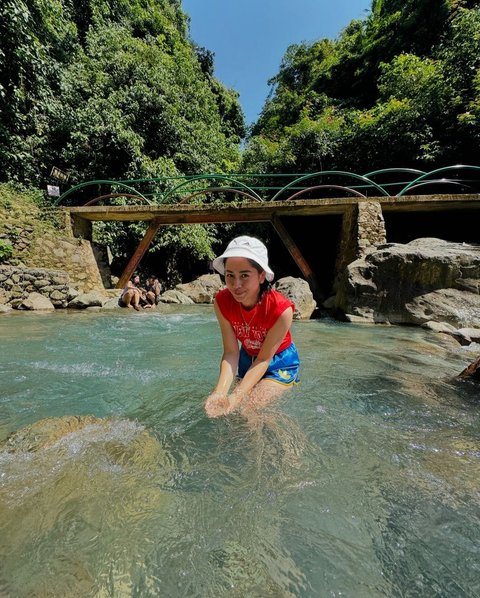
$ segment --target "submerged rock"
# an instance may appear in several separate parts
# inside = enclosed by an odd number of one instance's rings
[[[106,421],[92,416],[64,416],[62,417],[56,417],[46,418],[25,427],[16,432],[12,433],[0,447],[0,450],[5,450],[9,452],[35,452],[54,443],[67,434],[83,429],[85,426],[95,424],[104,424]]]
[[[469,378],[480,382],[480,356],[466,367],[459,375],[460,378]]]
[[[161,444],[138,423],[122,419],[103,419],[90,416],[66,416],[42,419],[12,434],[0,447],[1,476],[0,481],[0,551],[2,555],[1,587],[6,596],[92,596],[109,595],[113,583],[119,595],[132,595],[134,562],[144,560],[153,543],[144,541],[160,514],[172,509],[172,498],[165,488],[173,474],[171,461]],[[26,559],[25,555],[33,554],[35,544],[43,548],[35,551],[35,558]],[[125,592],[120,592],[120,586],[125,586]]]
[[[81,416],[67,415],[68,416],[44,418],[13,433],[0,445],[0,452],[17,453],[39,453],[53,447],[63,453],[62,447],[68,449],[80,443],[84,448],[95,447],[100,451],[104,451],[111,459],[124,463],[132,462],[138,464],[143,468],[149,464],[152,459],[156,464],[156,458],[164,456],[160,443],[148,434],[144,428],[134,422],[118,419],[103,419],[88,415]]]

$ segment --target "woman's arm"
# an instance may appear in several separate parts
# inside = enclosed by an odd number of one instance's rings
[[[233,329],[230,323],[222,314],[216,302],[214,304],[215,313],[221,330],[223,346],[223,353],[220,364],[220,371],[218,380],[214,390],[206,400],[205,407],[208,415],[213,416],[225,414],[229,404],[226,397],[237,371],[239,358],[239,349],[238,342]]]

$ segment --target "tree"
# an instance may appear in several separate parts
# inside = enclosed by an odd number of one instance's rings
[[[478,73],[480,69],[480,2],[455,0],[375,0],[366,19],[352,21],[335,41],[323,40],[288,47],[278,73],[272,80],[271,92],[258,121],[253,127],[244,155],[246,167],[255,172],[255,158],[262,170],[285,171],[326,168],[359,172],[392,166],[414,166],[418,168],[433,168],[459,162],[477,161],[479,131],[478,112]]]
[[[240,157],[239,143],[245,132],[243,116],[236,92],[226,88],[213,77],[213,53],[199,50],[188,38],[188,20],[178,0],[4,0],[0,23],[0,159],[3,163],[0,178],[43,187],[53,165],[71,172],[71,183],[92,179],[123,179],[236,170]],[[180,257],[211,254],[215,235],[210,228],[199,228],[189,237],[180,232],[162,231],[156,241],[164,263],[173,255]],[[118,250],[119,255],[129,255],[143,234],[142,226],[122,225],[100,231]]]

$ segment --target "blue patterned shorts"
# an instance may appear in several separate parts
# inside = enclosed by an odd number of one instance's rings
[[[270,379],[283,385],[289,386],[299,382],[299,370],[300,364],[297,350],[293,342],[290,346],[274,356],[265,373],[262,379]],[[250,367],[255,358],[249,355],[242,346],[240,350],[240,355],[238,369],[238,377],[243,378]]]

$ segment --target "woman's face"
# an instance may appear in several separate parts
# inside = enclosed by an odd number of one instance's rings
[[[240,257],[231,257],[226,259],[225,264],[225,282],[227,287],[237,301],[246,307],[252,307],[257,303],[260,290],[260,286],[265,280],[266,274],[264,271],[260,272],[250,263],[248,259]]]

